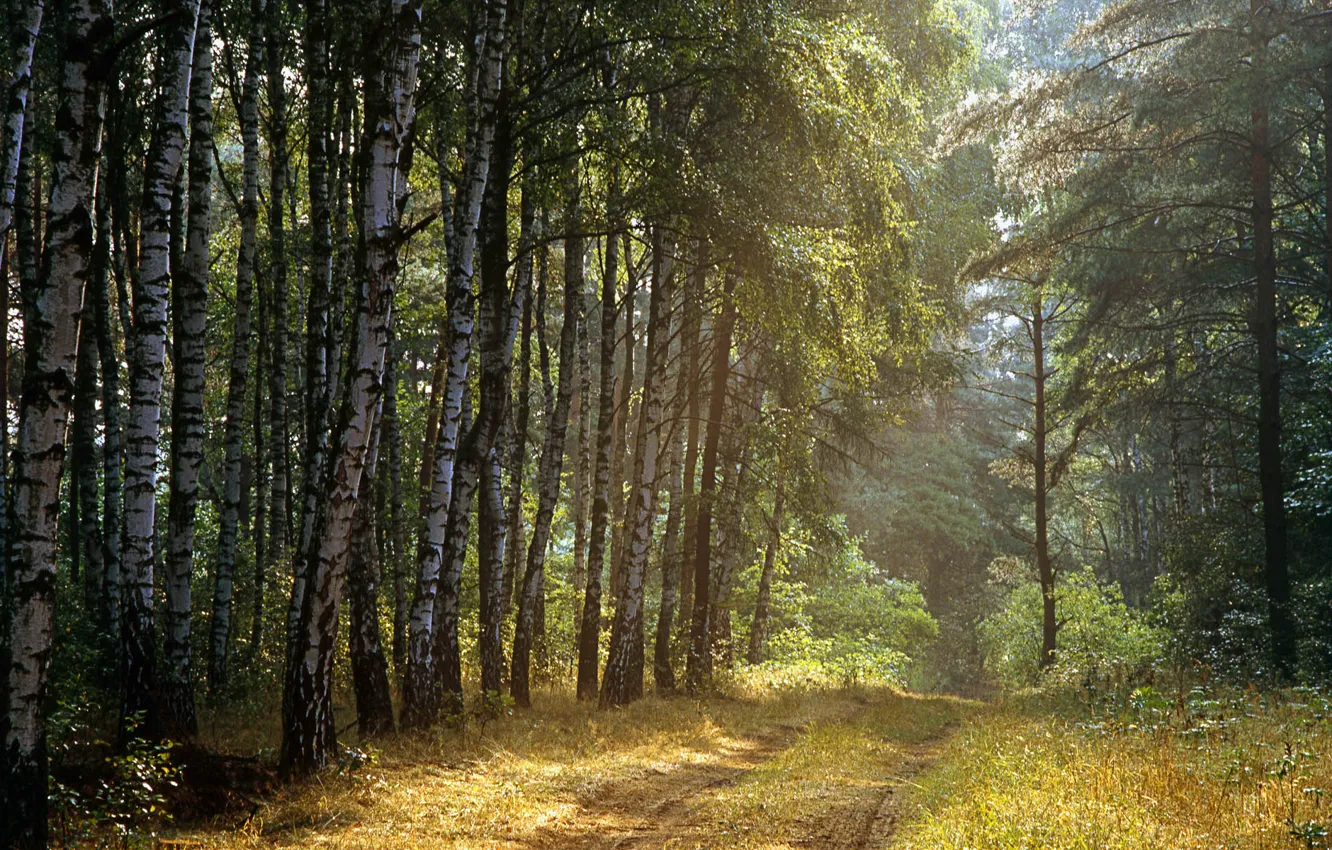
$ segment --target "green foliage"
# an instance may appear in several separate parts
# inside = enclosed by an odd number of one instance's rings
[[[1085,568],[1062,576],[1056,588],[1056,603],[1060,625],[1054,675],[1063,681],[1125,675],[1158,659],[1164,637],[1160,630],[1147,622],[1143,614],[1126,606],[1118,586],[1100,580]],[[986,669],[1006,684],[1014,686],[1030,685],[1038,682],[1042,600],[1039,585],[1025,581],[1009,592],[1000,609],[983,620],[978,628]]]

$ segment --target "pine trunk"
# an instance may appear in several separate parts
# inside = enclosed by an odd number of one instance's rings
[[[165,624],[163,694],[164,724],[167,735],[176,740],[192,738],[197,732],[191,664],[191,589],[194,564],[194,532],[205,431],[204,412],[205,361],[212,171],[212,92],[210,0],[203,0],[199,9],[190,94],[190,136],[188,158],[188,214],[184,264],[174,276],[172,291],[173,353],[174,370],[167,543],[166,556],[167,614]]]
[[[1029,326],[1033,353],[1034,413],[1034,459],[1036,548],[1037,571],[1042,593],[1042,642],[1039,666],[1043,670],[1055,662],[1057,631],[1054,568],[1049,555],[1048,530],[1048,463],[1046,441],[1048,433],[1046,425],[1046,382],[1044,326],[1045,320],[1044,306],[1038,289],[1032,308],[1032,320]]]
[[[1251,0],[1250,13],[1254,30],[1252,64],[1254,88],[1250,149],[1250,173],[1253,197],[1253,242],[1256,289],[1252,324],[1257,338],[1259,383],[1258,456],[1265,548],[1265,575],[1274,664],[1279,676],[1289,681],[1295,674],[1296,661],[1295,625],[1290,607],[1291,593],[1288,562],[1288,547],[1282,469],[1281,376],[1278,319],[1277,267],[1274,241],[1272,172],[1267,57],[1270,21],[1274,9],[1262,0]]]
[[[684,527],[680,565],[680,601],[677,622],[678,641],[687,645],[692,624],[693,576],[698,524],[698,504],[694,490],[699,458],[699,440],[702,415],[702,375],[700,369],[701,304],[709,258],[707,242],[701,240],[696,244],[694,270],[683,299],[683,336],[681,344],[685,356],[686,384],[688,388],[688,420],[684,460],[682,497],[684,516]]]
[[[115,350],[115,338],[110,316],[110,279],[112,260],[111,235],[112,229],[110,200],[105,181],[100,180],[96,206],[96,237],[90,286],[92,317],[86,312],[89,307],[86,297],[83,321],[93,320],[101,372],[103,435],[102,458],[102,526],[101,530],[103,586],[99,595],[100,607],[95,617],[100,628],[108,678],[114,674],[120,624],[121,514],[123,495],[121,484],[122,456],[120,425],[120,359]],[[0,308],[0,315],[7,315],[7,305]],[[0,347],[7,348],[7,339],[0,339]],[[0,358],[6,358],[6,353],[0,351]],[[0,400],[6,397],[0,390]]]
[[[757,665],[763,660],[771,596],[771,587],[776,565],[776,559],[781,543],[785,501],[784,483],[779,476],[775,497],[771,523],[751,626],[746,661],[752,665]]]

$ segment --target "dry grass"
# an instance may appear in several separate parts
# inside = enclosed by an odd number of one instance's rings
[[[1133,706],[1100,721],[1078,720],[1079,712],[1050,713],[1049,704],[1010,703],[996,707],[965,725],[913,798],[915,824],[902,833],[897,847],[935,850],[1031,848],[1129,850],[1153,848],[1313,848],[1330,846],[1324,830],[1329,826],[1328,794],[1332,794],[1332,716],[1326,695],[1310,692],[1263,695],[1252,693]]]
[[[732,771],[735,776],[762,762],[753,779],[718,797],[706,816],[770,831],[773,816],[759,798],[794,800],[821,783],[867,779],[874,770],[891,767],[893,745],[873,739],[881,732],[908,741],[965,710],[959,701],[918,699],[881,692],[821,691],[750,696],[705,702],[650,697],[623,710],[600,712],[559,692],[538,695],[537,708],[489,725],[483,732],[435,730],[379,740],[376,760],[350,774],[329,772],[306,784],[290,787],[239,830],[181,829],[177,837],[214,847],[299,846],[323,845],[352,848],[423,847],[565,846],[592,831],[627,829],[625,812],[654,807],[677,792],[668,787],[677,775],[682,789],[709,771]],[[774,762],[763,761],[797,738],[796,746]],[[598,800],[620,799],[617,810],[600,807]],[[860,714],[867,719],[847,726],[838,722]]]

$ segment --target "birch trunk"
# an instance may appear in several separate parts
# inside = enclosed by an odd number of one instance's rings
[[[34,48],[40,30],[44,9],[44,0],[12,0],[7,35],[11,53],[7,56],[7,70],[11,71],[5,94],[3,135],[0,139],[0,238],[6,237],[11,224],[18,182],[17,178],[24,134],[26,112],[31,83]]]
[[[634,466],[629,507],[626,511],[622,576],[599,703],[603,707],[624,705],[641,698],[643,691],[643,611],[646,570],[656,508],[657,469],[664,405],[664,388],[667,358],[670,341],[671,289],[673,275],[672,248],[660,225],[654,225],[652,237],[652,286],[649,305],[643,387],[636,432]]]
[[[508,224],[508,198],[514,159],[512,120],[505,93],[501,93],[500,116],[493,163],[483,211],[484,240],[481,250],[480,359],[480,410],[467,449],[480,473],[480,500],[478,506],[478,534],[479,644],[482,692],[501,694],[504,669],[504,651],[502,634],[505,534],[506,530],[499,465],[504,449],[503,430],[507,415],[513,348],[519,320],[524,311],[527,289],[521,276],[515,282],[515,291],[510,298],[507,276],[509,257]],[[534,200],[525,191],[520,209],[520,252],[531,250],[530,237],[534,215]]]
[[[430,704],[450,718],[460,716],[463,706],[461,652],[458,637],[460,610],[461,579],[471,520],[473,498],[477,487],[479,470],[474,455],[464,455],[455,466],[445,543],[441,557],[441,568],[433,618],[435,628],[432,637],[430,668],[433,676]],[[470,391],[464,395],[459,427],[465,432],[471,429],[473,421],[472,399]]]
[[[132,717],[144,715],[138,732],[151,740],[162,732],[155,696],[156,662],[153,604],[157,470],[161,430],[161,403],[167,327],[167,309],[171,278],[170,256],[172,201],[184,153],[195,30],[199,8],[199,0],[162,0],[161,13],[173,16],[162,28],[163,46],[157,58],[156,80],[159,93],[144,177],[144,196],[140,215],[139,264],[137,276],[133,277],[133,337],[130,355],[130,402],[126,433],[125,510],[122,676],[122,733],[131,733]]]
[[[366,50],[371,65],[366,75],[364,188],[360,194],[365,276],[357,303],[352,351],[336,426],[325,498],[321,502],[305,570],[307,583],[287,673],[283,735],[279,766],[285,775],[303,775],[322,767],[337,742],[332,718],[332,665],[338,612],[349,549],[351,527],[371,433],[372,418],[381,401],[383,364],[388,343],[400,243],[399,182],[407,180],[400,158],[414,121],[414,97],[421,40],[421,8],[419,0],[394,0],[379,31],[392,37],[385,52],[383,43]],[[387,52],[383,65],[375,59]]]
[[[190,94],[190,135],[188,159],[188,219],[184,264],[174,278],[172,290],[173,356],[174,372],[167,545],[166,549],[167,609],[164,654],[163,708],[166,733],[174,739],[192,738],[197,732],[191,664],[191,582],[194,566],[194,532],[205,431],[204,399],[212,166],[212,89],[210,0],[203,0],[199,8]]]
[[[99,354],[92,308],[96,297],[93,290],[99,283],[99,275],[93,270],[89,275],[82,300],[86,307],[79,325],[78,347],[74,394],[70,481],[70,504],[79,521],[70,529],[76,543],[71,554],[74,561],[82,561],[82,570],[85,614],[98,623],[106,607],[102,599],[105,586],[105,568],[99,517],[98,471],[96,447]]]
[[[233,332],[224,433],[224,477],[215,584],[212,608],[209,679],[210,691],[217,692],[225,688],[228,682],[235,570],[242,488],[243,434],[252,327],[251,318],[254,269],[257,241],[259,168],[258,86],[263,44],[261,0],[253,0],[247,59],[239,108],[239,121],[243,144],[240,219],[240,244],[237,257]]]
[[[362,738],[391,733],[394,725],[386,658],[382,646],[379,618],[378,592],[381,576],[380,561],[373,520],[375,512],[371,498],[359,498],[354,510],[348,579],[349,615],[349,652],[356,706],[358,731]],[[381,412],[372,426],[372,436],[366,450],[366,460],[362,478],[366,486],[375,480],[379,454],[378,446],[384,422]]]
[[[93,241],[93,202],[99,157],[102,111],[100,80],[92,76],[97,47],[111,34],[110,12],[100,4],[87,0],[66,6],[65,46],[52,166],[52,179],[45,247],[38,277],[26,294],[25,367],[15,456],[13,507],[15,541],[10,582],[2,778],[0,782],[0,805],[6,815],[0,823],[0,845],[17,848],[45,848],[47,835],[47,746],[44,702],[51,645],[56,582],[56,554],[60,480],[65,458],[65,441],[75,376],[79,324]]]
[[[333,395],[328,358],[330,347],[330,304],[333,276],[333,216],[329,175],[329,155],[333,102],[329,77],[328,0],[306,0],[305,61],[308,97],[307,160],[310,214],[310,264],[305,361],[305,417],[303,489],[297,563],[301,563],[307,554],[319,497],[328,446],[328,434]]]
[[[577,694],[579,700],[589,700],[598,696],[599,654],[601,623],[601,594],[605,565],[606,530],[610,513],[610,485],[615,435],[615,373],[614,362],[618,313],[617,295],[618,243],[613,232],[606,240],[604,273],[601,291],[601,319],[596,456],[592,482],[587,578],[579,628]],[[607,200],[607,214],[613,223],[618,212],[618,177],[613,173]]]
[[[497,115],[496,108],[504,53],[507,0],[488,0],[475,84],[475,119],[468,133],[463,181],[455,206],[448,290],[449,356],[441,403],[441,422],[434,452],[431,489],[410,628],[408,671],[404,686],[404,725],[412,726],[428,722],[435,710],[429,703],[431,675],[430,660],[433,619],[454,477],[462,407],[471,354],[474,299],[472,282],[478,222],[489,169]]]
[[[120,624],[120,544],[122,499],[121,476],[122,454],[120,424],[120,361],[115,348],[115,339],[110,317],[110,279],[112,260],[111,235],[112,229],[110,200],[105,181],[99,180],[96,208],[96,237],[91,285],[93,321],[97,338],[97,351],[100,359],[103,427],[102,482],[102,526],[101,533],[103,586],[100,593],[100,608],[96,616],[101,630],[108,677],[114,672]],[[7,340],[0,340],[0,345],[7,345]],[[84,312],[83,322],[90,317]],[[0,314],[7,314],[7,305]],[[0,400],[6,396],[0,391]],[[88,307],[85,295],[85,312]]]
[[[682,497],[684,516],[684,526],[680,567],[680,602],[677,623],[678,641],[687,647],[692,621],[693,577],[698,525],[698,502],[694,491],[699,459],[699,443],[703,393],[702,388],[703,377],[700,367],[701,300],[703,296],[710,249],[705,240],[696,243],[694,269],[683,299],[683,337],[681,343],[685,356],[686,383],[688,388],[688,420],[684,461]]]
[[[555,403],[547,424],[537,479],[538,501],[520,594],[512,657],[510,692],[517,705],[530,706],[530,667],[538,602],[543,590],[545,557],[556,503],[558,499],[573,381],[575,346],[581,317],[584,282],[583,248],[577,165],[576,161],[571,167],[568,192],[570,198],[566,220],[563,324],[561,332]]]
[[[729,360],[732,335],[736,319],[736,307],[733,296],[736,281],[733,273],[727,273],[721,313],[713,331],[712,376],[707,427],[703,452],[694,556],[693,601],[689,647],[686,670],[686,686],[689,694],[698,694],[711,685],[712,661],[709,644],[710,616],[709,596],[711,584],[711,531],[714,509],[717,460],[730,366]]]
[[[406,591],[406,536],[403,500],[401,434],[397,405],[398,375],[395,359],[396,351],[392,351],[385,367],[385,394],[383,416],[384,437],[388,444],[390,512],[390,538],[392,543],[394,594],[393,640],[392,647],[395,671],[400,674],[405,670],[406,648],[406,633],[408,614]]]
[[[653,668],[655,685],[660,692],[674,692],[676,683],[671,656],[671,636],[680,577],[681,529],[683,510],[682,500],[684,455],[681,431],[686,411],[689,391],[687,371],[680,356],[682,347],[675,359],[675,384],[670,415],[668,461],[668,504],[661,559],[662,579],[661,601],[655,635]]]
[[[524,205],[520,214],[520,238],[514,287],[525,292],[521,317],[521,338],[518,368],[518,384],[515,395],[507,463],[510,476],[506,522],[507,528],[501,587],[501,603],[504,617],[511,612],[515,577],[519,564],[525,563],[525,549],[523,531],[523,497],[530,412],[531,374],[531,346],[533,327],[532,300],[530,296],[533,271],[533,252],[540,250],[534,243],[541,233],[534,212],[528,217],[533,191],[525,185],[523,196]]]

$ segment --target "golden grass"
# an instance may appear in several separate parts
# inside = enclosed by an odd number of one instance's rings
[[[1050,714],[1049,707],[1010,702],[995,707],[966,724],[912,798],[914,823],[897,838],[900,849],[939,850],[1031,848],[1121,850],[1185,848],[1310,848],[1332,846],[1317,834],[1332,820],[1327,797],[1332,791],[1332,725],[1327,698],[1314,693],[1249,694],[1149,710],[1101,723],[1078,721],[1076,713]]]
[[[635,795],[641,792],[643,812],[671,794],[672,776],[679,776],[682,790],[689,791],[689,776],[710,769],[747,769],[767,756],[756,752],[775,736],[800,737],[800,745],[777,766],[742,784],[716,814],[761,825],[769,817],[753,795],[780,789],[789,797],[799,792],[807,772],[811,783],[830,781],[814,764],[832,758],[868,773],[870,765],[886,762],[854,759],[847,750],[886,756],[889,747],[869,741],[870,726],[844,732],[838,721],[861,712],[867,702],[883,730],[896,730],[906,740],[948,720],[934,719],[935,702],[960,707],[959,701],[921,700],[878,692],[821,691],[699,701],[650,697],[622,710],[600,712],[562,692],[539,693],[536,708],[488,725],[484,732],[436,729],[378,740],[376,761],[348,775],[328,771],[309,782],[288,788],[240,830],[180,829],[175,835],[210,847],[329,846],[350,848],[481,847],[520,844],[556,847],[593,831],[630,829],[625,814],[638,808]],[[621,812],[599,810],[598,800],[619,797]],[[795,784],[786,779],[793,770],[803,777]]]

